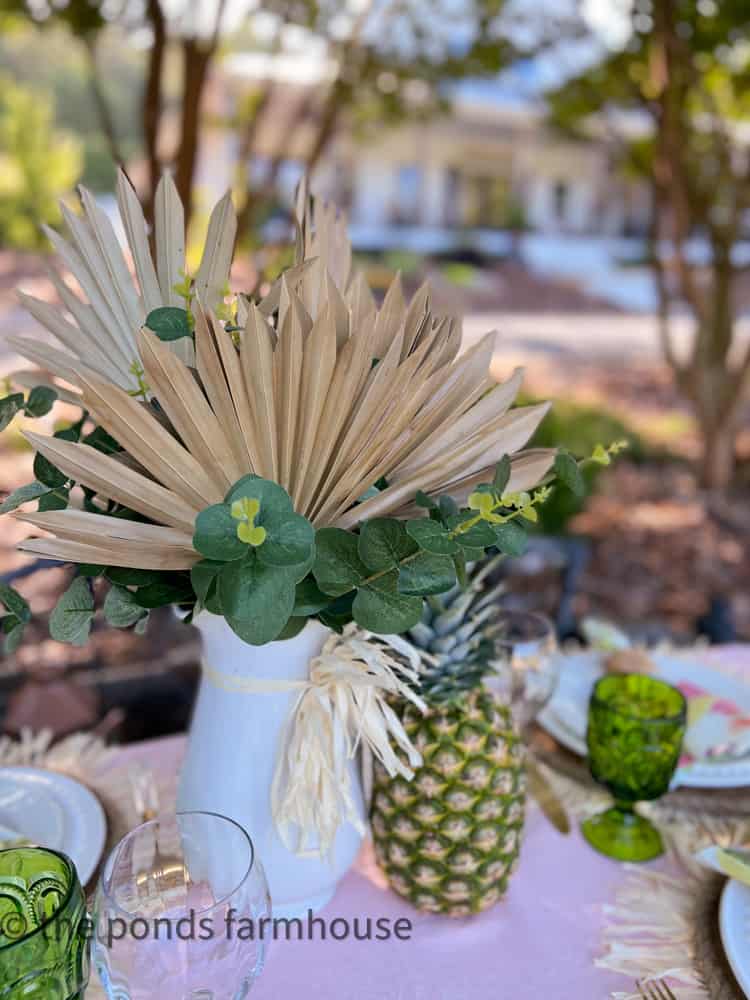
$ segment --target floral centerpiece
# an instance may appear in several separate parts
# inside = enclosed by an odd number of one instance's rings
[[[426,597],[451,589],[488,547],[516,555],[549,487],[540,484],[552,469],[575,486],[579,469],[570,455],[523,449],[546,411],[546,404],[512,408],[523,375],[518,369],[500,384],[488,373],[496,338],[490,333],[462,353],[459,322],[432,314],[427,286],[406,303],[398,276],[378,308],[362,274],[354,271],[345,220],[334,208],[299,192],[295,262],[260,298],[229,294],[228,282],[237,225],[228,195],[212,211],[203,258],[194,274],[187,273],[183,210],[170,178],[164,177],[157,194],[152,252],[145,218],[127,178],[119,176],[118,203],[130,255],[123,253],[109,219],[84,190],[81,216],[64,209],[70,240],[50,231],[50,239],[78,288],[52,272],[62,309],[23,295],[27,308],[56,339],[10,337],[11,345],[41,369],[18,374],[19,390],[0,402],[3,424],[19,411],[42,416],[58,397],[81,408],[79,420],[50,436],[26,433],[36,453],[34,482],[13,493],[0,508],[3,513],[36,499],[39,509],[15,514],[42,532],[20,546],[24,551],[75,564],[76,576],[51,617],[53,637],[85,643],[95,610],[93,579],[107,581],[104,615],[112,626],[142,628],[151,608],[174,604],[205,633],[207,660],[183,782],[182,805],[230,812],[258,838],[275,896],[292,900],[292,887],[274,885],[276,872],[312,839],[317,853],[329,854],[345,820],[361,831],[361,807],[349,758],[361,738],[390,770],[410,770],[388,747],[394,739],[414,761],[419,756],[385,700],[388,692],[411,692],[411,671],[381,643],[364,645],[361,634],[399,635],[419,622]],[[29,612],[22,598],[5,588],[3,629],[15,646]],[[320,868],[297,896],[321,902],[327,890]],[[357,832],[342,849],[347,864],[359,840]]]

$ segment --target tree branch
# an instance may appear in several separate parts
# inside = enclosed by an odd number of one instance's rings
[[[112,114],[103,88],[97,60],[97,40],[94,32],[88,32],[83,37],[84,48],[87,55],[89,84],[103,133],[107,142],[113,162],[118,166],[124,162],[116,131]]]
[[[224,13],[227,0],[219,0],[213,29],[209,41],[204,43],[197,37],[184,38],[182,42],[183,68],[183,83],[181,129],[176,159],[175,184],[184,206],[186,229],[189,225],[193,207],[193,183],[198,156],[200,116],[203,97],[211,63],[217,52]]]
[[[145,206],[146,218],[153,222],[153,210],[156,188],[161,175],[162,167],[159,156],[159,133],[162,105],[162,97],[161,93],[163,65],[167,42],[166,21],[159,0],[147,0],[147,18],[151,26],[153,37],[149,58],[147,77],[143,97],[143,123],[145,148],[148,165],[149,183]]]

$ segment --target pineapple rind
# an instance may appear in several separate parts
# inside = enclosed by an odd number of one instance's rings
[[[495,696],[480,688],[450,701],[433,705],[424,717],[410,703],[400,709],[406,731],[423,755],[423,763],[410,783],[400,777],[391,779],[380,763],[375,765],[372,822],[376,856],[393,889],[420,910],[460,917],[480,912],[500,901],[519,857],[524,816],[525,792],[522,745],[513,728],[508,708]]]

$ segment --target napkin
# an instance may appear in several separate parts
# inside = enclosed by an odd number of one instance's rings
[[[704,867],[728,876],[750,887],[750,850],[736,847],[725,849],[714,845],[703,849],[694,855],[695,860]]]

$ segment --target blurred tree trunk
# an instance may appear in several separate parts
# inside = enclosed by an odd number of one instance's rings
[[[123,159],[112,114],[103,87],[97,57],[97,33],[91,32],[83,36],[83,41],[89,64],[89,83],[102,130],[110,152],[113,162],[118,165],[122,165]]]
[[[153,221],[154,202],[156,187],[160,178],[162,167],[159,156],[159,130],[162,107],[161,89],[164,59],[167,43],[166,22],[159,0],[147,0],[147,16],[152,32],[152,44],[149,54],[148,66],[143,98],[143,122],[144,140],[148,169],[148,183],[144,207],[147,219]]]
[[[180,138],[175,163],[175,184],[184,206],[187,227],[192,216],[193,206],[193,184],[198,154],[200,117],[203,97],[209,70],[215,51],[215,46],[211,43],[204,43],[194,38],[187,38],[182,41],[183,75],[183,83]]]
[[[737,367],[730,359],[735,323],[734,287],[736,272],[731,258],[743,207],[733,154],[733,140],[720,116],[711,105],[711,94],[699,88],[689,45],[678,33],[677,0],[658,0],[654,5],[654,24],[650,63],[651,110],[656,128],[654,163],[654,218],[651,253],[659,296],[659,320],[664,354],[675,375],[677,383],[694,408],[702,438],[701,478],[708,488],[724,489],[731,483],[735,462],[735,444],[750,364],[750,349]],[[670,306],[680,299],[688,305],[696,324],[693,343],[686,357],[678,357],[673,345],[670,327]],[[711,258],[701,267],[691,262],[685,244],[696,231],[706,232]],[[713,189],[707,189],[701,174],[707,138],[720,172]],[[697,90],[706,101],[707,111],[698,124],[694,98]],[[661,256],[661,241],[668,241],[671,248],[671,268],[666,268]]]

